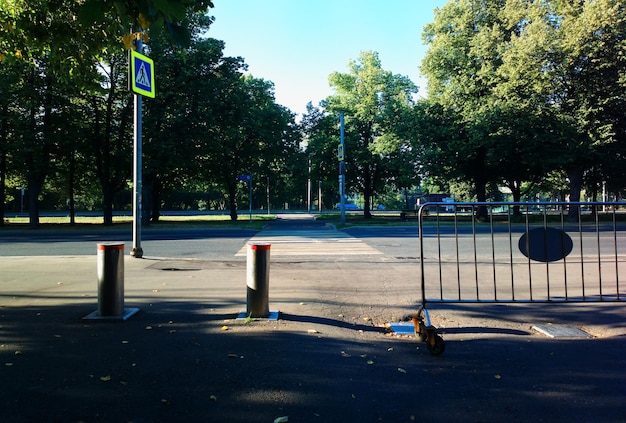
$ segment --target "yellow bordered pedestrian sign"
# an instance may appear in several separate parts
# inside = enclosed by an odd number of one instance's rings
[[[338,161],[344,161],[344,146],[343,144],[339,144],[338,147],[338,153],[337,155]]]
[[[134,50],[130,50],[130,73],[129,78],[132,92],[152,98],[155,98],[155,89],[154,66],[153,60],[142,54],[138,53]]]

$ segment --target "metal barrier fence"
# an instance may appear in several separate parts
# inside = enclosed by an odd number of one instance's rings
[[[424,312],[427,303],[476,302],[559,302],[624,301],[626,297],[626,216],[626,203],[611,202],[599,203],[584,202],[576,203],[546,202],[520,203],[490,202],[489,203],[425,203],[418,212],[422,305]],[[567,210],[571,207],[579,208],[578,216],[574,222],[568,220]]]

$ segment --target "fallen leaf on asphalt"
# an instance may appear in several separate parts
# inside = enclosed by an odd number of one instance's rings
[[[110,381],[111,380],[111,376],[109,375],[105,376],[101,376],[100,379],[101,381],[106,382]]]
[[[279,417],[274,420],[274,423],[287,423],[288,421],[288,416],[282,416],[284,417]]]

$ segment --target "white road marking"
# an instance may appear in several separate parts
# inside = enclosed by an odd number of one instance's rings
[[[295,256],[348,255],[381,255],[384,254],[360,240],[342,232],[331,230],[296,230],[274,231],[270,230],[261,232],[249,240],[248,243],[267,243],[271,244],[271,256]],[[236,254],[236,256],[247,256],[247,245],[244,245]]]

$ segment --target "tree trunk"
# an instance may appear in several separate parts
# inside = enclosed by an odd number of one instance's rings
[[[238,218],[237,210],[236,193],[236,185],[232,183],[228,182],[227,182],[229,202],[230,213],[230,217],[232,221],[236,221]]]
[[[478,202],[486,202],[487,198],[486,183],[485,181],[479,181],[481,180],[475,182],[477,199]],[[487,206],[481,205],[477,208],[475,217],[477,221],[484,222],[488,220],[488,215]]]
[[[70,221],[70,225],[73,226],[75,225],[75,198],[74,200],[75,170],[76,162],[75,153],[72,151],[70,154],[69,166],[68,185],[69,203]]]
[[[486,154],[484,148],[480,148],[477,153],[477,157],[475,161],[475,175],[474,179],[477,199],[478,202],[487,202],[487,179],[485,176],[485,158]],[[478,221],[483,222],[488,220],[488,214],[486,206],[479,206],[476,211],[475,219]]]
[[[513,198],[513,203],[517,203],[521,202],[521,183],[518,181],[512,180],[514,181],[509,181],[508,185],[511,190]],[[519,205],[515,205],[514,207],[513,205],[513,216],[521,216],[522,214],[520,210],[520,206]]]
[[[158,222],[160,217],[160,206],[162,186],[160,179],[157,175],[152,178],[151,193],[151,222]]]
[[[372,216],[371,211],[372,183],[371,166],[367,165],[364,170],[364,217],[369,220]]]
[[[101,184],[103,196],[103,225],[107,226],[111,226],[113,223],[113,203],[114,191],[111,182],[107,180],[102,180]]]
[[[40,212],[39,209],[39,205],[38,196],[41,191],[42,185],[39,181],[33,170],[29,170],[27,177],[28,188],[29,210],[29,227],[32,229],[38,229],[40,224],[39,217]]]
[[[583,180],[583,171],[580,169],[576,169],[572,168],[566,170],[569,180],[570,189],[569,194],[569,202],[580,202],[580,198]],[[571,222],[576,222],[579,218],[580,208],[578,204],[570,204],[567,217],[567,220]]]
[[[8,135],[7,134],[8,129],[7,126],[8,105],[4,103],[2,110],[2,125],[0,125],[0,197],[0,226],[4,226],[6,193],[6,183],[7,161],[7,152],[6,148]]]
[[[0,156],[0,226],[4,226],[4,214],[5,212],[4,205],[6,197],[6,185],[7,163],[7,152],[3,149],[0,153],[3,156]]]
[[[1,154],[0,159],[0,226],[4,225],[5,210],[6,190],[5,186],[6,184],[7,157],[7,152],[3,149],[0,153]]]

